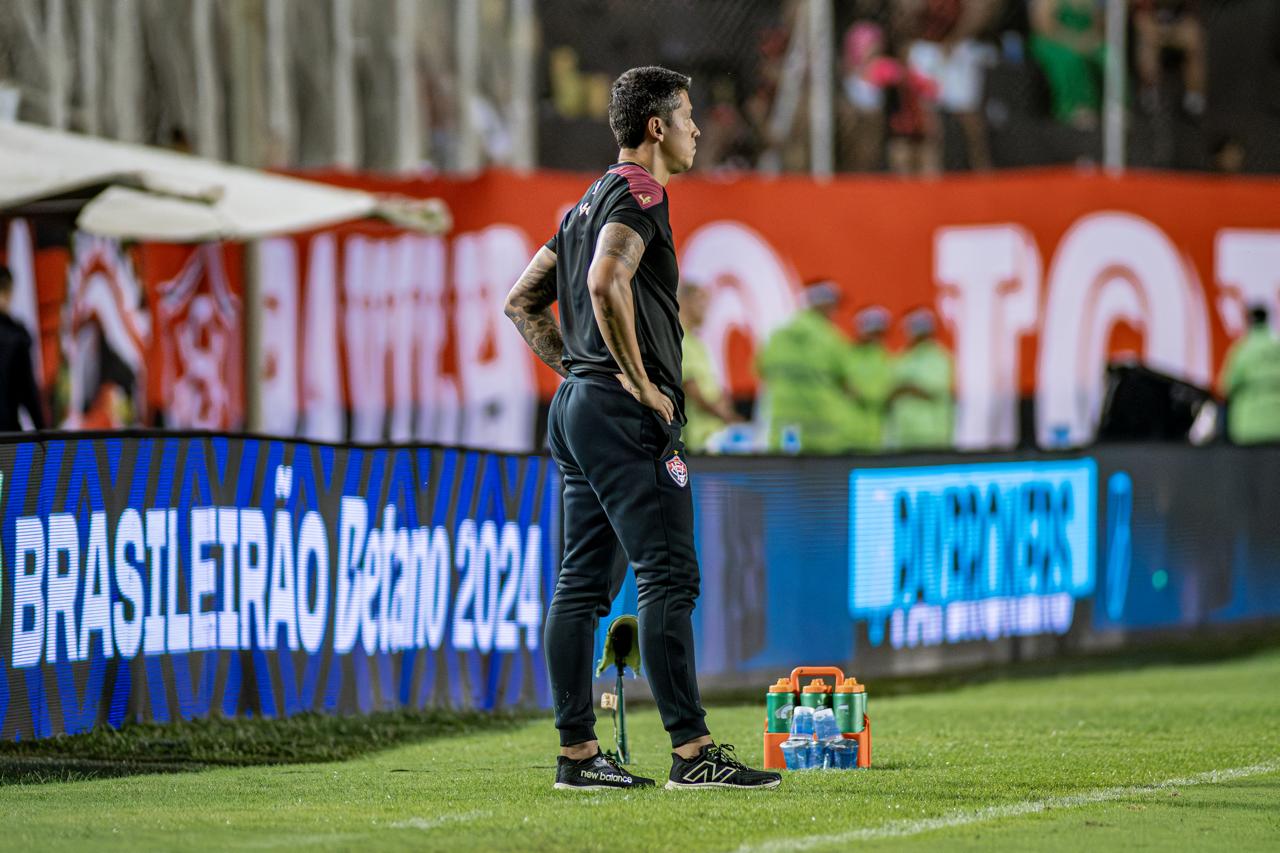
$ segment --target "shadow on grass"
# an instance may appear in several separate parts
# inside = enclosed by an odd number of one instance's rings
[[[281,719],[213,719],[166,723],[130,723],[117,730],[106,726],[81,734],[18,742],[0,742],[0,784],[39,784],[157,773],[191,772],[216,767],[315,763],[346,760],[393,747],[475,732],[509,729],[546,714],[542,712],[496,712],[428,710],[381,712],[365,716],[338,717],[312,713]]]

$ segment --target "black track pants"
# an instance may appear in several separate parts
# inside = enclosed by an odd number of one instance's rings
[[[634,569],[638,585],[641,662],[673,747],[707,734],[696,679],[691,617],[700,583],[693,533],[693,509],[689,482],[680,483],[684,460],[678,426],[667,426],[654,411],[640,404],[612,378],[574,376],[563,382],[551,403],[548,428],[551,452],[563,476],[563,558],[545,629],[545,646],[557,726],[564,747],[595,739],[591,688],[594,632],[621,584],[622,551]]]

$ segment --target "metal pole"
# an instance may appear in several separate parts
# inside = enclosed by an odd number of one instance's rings
[[[213,43],[212,0],[195,0],[192,9],[192,27],[193,61],[195,72],[195,96],[196,120],[195,149],[200,156],[221,160],[223,152],[220,118],[222,109],[219,80]]]
[[[139,26],[135,0],[114,0],[112,32],[113,55],[111,61],[111,114],[115,138],[128,142],[141,142],[139,84],[139,54],[136,30]]]
[[[257,168],[264,164],[264,142],[268,140],[263,125],[264,100],[263,95],[263,55],[265,51],[264,28],[264,11],[261,0],[234,0],[230,5],[229,36],[230,58],[229,75],[231,84],[229,88],[231,129],[230,159],[239,164]]]
[[[623,671],[624,667],[620,661],[615,664],[616,672],[615,688],[617,692],[617,707],[616,712],[618,721],[617,744],[620,764],[629,764],[631,760],[626,727]]]
[[[66,129],[67,125],[68,76],[66,71],[69,60],[66,48],[66,35],[64,25],[64,0],[50,0],[48,6],[45,33],[45,57],[48,87],[48,117],[50,126],[57,129]]]
[[[334,118],[334,149],[333,162],[340,167],[353,170],[358,165],[357,114],[354,73],[355,44],[351,0],[332,0],[334,33],[333,80]]]
[[[286,0],[267,0],[266,15],[267,104],[268,146],[266,160],[267,166],[280,167],[294,164],[295,138],[293,116],[293,93],[289,67],[289,49]]]
[[[473,117],[474,113],[473,107],[479,85],[480,37],[480,2],[461,2],[455,9],[456,44],[457,54],[457,98],[456,105],[458,130],[454,162],[455,170],[462,172],[473,172],[478,170],[482,163],[479,134]]]
[[[519,170],[531,170],[537,165],[537,130],[535,116],[537,43],[536,34],[536,18],[533,0],[512,0],[511,61],[511,90],[510,123],[514,146],[512,165]]]
[[[421,125],[418,95],[419,89],[415,48],[417,33],[417,0],[396,0],[395,12],[396,24],[392,47],[395,67],[395,106],[396,145],[394,155],[395,170],[402,172],[409,172],[417,169],[421,161]]]
[[[833,79],[834,51],[834,18],[831,0],[809,0],[808,7],[809,91],[809,132],[811,173],[817,178],[828,178],[834,173],[834,102]]]
[[[1104,101],[1104,123],[1103,160],[1105,168],[1113,174],[1124,171],[1126,160],[1126,64],[1128,5],[1127,0],[1108,0],[1106,12],[1106,51]]]
[[[78,62],[81,116],[80,125],[87,134],[95,136],[100,135],[99,73],[97,23],[99,8],[98,0],[81,0],[78,7],[79,15]]]

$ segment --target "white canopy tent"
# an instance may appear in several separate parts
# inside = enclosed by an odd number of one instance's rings
[[[170,151],[75,134],[19,122],[0,122],[0,212],[88,189],[107,186],[80,209],[76,226],[87,232],[122,239],[178,243],[218,240],[246,240],[305,231],[372,216],[382,216],[406,227],[435,232],[448,230],[448,212],[441,203],[386,199],[364,192],[273,174]]]

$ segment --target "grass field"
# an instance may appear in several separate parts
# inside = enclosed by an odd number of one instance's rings
[[[1022,678],[927,694],[876,698],[872,684],[875,768],[863,772],[789,774],[773,792],[644,792],[582,795],[551,790],[555,734],[547,718],[458,726],[447,736],[429,737],[435,723],[379,739],[351,733],[352,756],[343,761],[236,767],[3,786],[0,790],[0,847],[7,849],[184,849],[699,850],[999,849],[1016,850],[1280,850],[1280,650],[1223,662],[1156,666],[1044,678]],[[760,760],[760,705],[712,708],[711,727],[750,763]],[[630,716],[636,771],[662,778],[668,769],[666,742],[654,712],[641,710]],[[74,739],[59,744],[62,755],[77,754]]]

